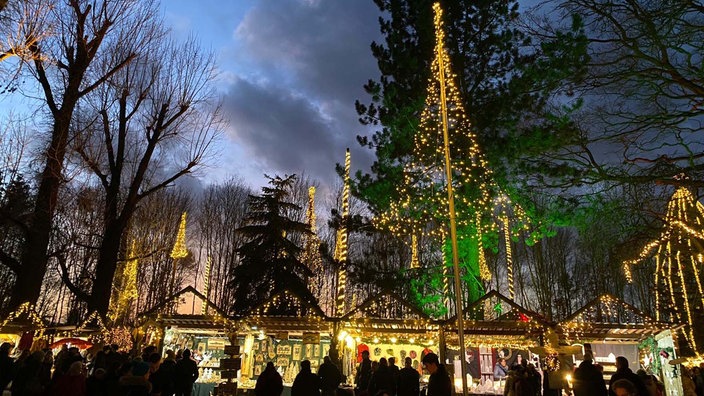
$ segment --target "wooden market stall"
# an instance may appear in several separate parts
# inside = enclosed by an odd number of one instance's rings
[[[492,388],[491,392],[497,391],[503,385],[494,382],[493,371],[499,358],[505,358],[509,367],[524,360],[530,361],[539,366],[541,360],[530,350],[539,348],[545,341],[545,336],[549,333],[550,325],[542,316],[521,306],[497,291],[491,291],[468,306],[463,310],[465,349],[463,354],[457,349],[458,341],[458,332],[456,315],[443,323],[443,347],[446,361],[452,362],[451,366],[454,368],[455,384],[461,388],[461,354],[467,363],[467,374],[471,376],[470,391],[487,392]]]
[[[567,344],[581,346],[582,351],[591,350],[597,362],[604,367],[604,375],[607,382],[615,371],[615,358],[622,355],[628,359],[630,367],[634,372],[642,368],[658,376],[665,385],[667,394],[681,394],[681,382],[675,365],[669,363],[678,357],[673,336],[682,325],[657,321],[632,305],[611,295],[605,294],[591,301],[564,320],[557,324],[556,330],[562,341]],[[581,352],[573,356],[574,364],[578,365],[584,358]]]
[[[191,349],[192,357],[198,362],[199,370],[199,379],[194,390],[195,394],[206,394],[213,389],[215,385],[221,381],[220,360],[230,358],[225,352],[226,346],[231,345],[234,337],[235,324],[227,317],[226,313],[192,286],[188,286],[159,303],[148,310],[138,315],[139,326],[135,331],[135,337],[138,346],[143,347],[150,345],[156,346],[163,355],[168,349],[176,352]]]
[[[413,361],[413,366],[422,371],[422,357],[429,352],[437,352],[440,328],[439,322],[432,320],[429,316],[394,292],[390,291],[383,291],[370,297],[341,317],[334,319],[337,344],[341,352],[343,372],[348,378],[348,384],[353,380],[357,363],[361,360],[362,350],[369,350],[371,360],[394,357],[398,366],[402,368],[405,357],[410,357]]]
[[[248,315],[236,319],[238,326],[238,343],[241,347],[242,355],[242,365],[239,381],[240,389],[246,390],[254,388],[254,382],[269,361],[273,362],[283,379],[285,387],[284,394],[290,394],[290,387],[300,369],[300,361],[309,359],[313,371],[316,372],[324,357],[328,354],[331,342],[331,322],[314,300],[303,297],[289,289],[282,289],[275,293],[266,301],[254,308]]]

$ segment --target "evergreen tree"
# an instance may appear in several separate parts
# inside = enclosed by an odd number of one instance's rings
[[[564,113],[574,109],[554,105],[551,100],[556,96],[572,95],[568,84],[584,75],[585,43],[579,21],[575,21],[573,29],[556,38],[536,45],[518,26],[518,1],[514,0],[449,0],[441,2],[445,12],[446,46],[456,77],[457,88],[480,146],[485,152],[500,185],[506,190],[510,170],[520,170],[523,160],[553,149],[570,137],[575,130]],[[371,137],[359,136],[358,141],[363,146],[375,150],[376,158],[371,174],[357,174],[357,192],[377,210],[383,210],[398,198],[395,186],[403,181],[403,165],[413,158],[413,137],[417,132],[425,97],[433,51],[432,0],[374,0],[378,7],[389,18],[380,18],[381,31],[386,43],[372,43],[371,50],[378,62],[380,77],[367,83],[364,90],[372,97],[368,105],[357,100],[356,107],[362,124],[381,127]],[[512,177],[511,182],[526,180]],[[470,147],[458,147],[466,152]]]
[[[237,251],[240,257],[240,264],[232,269],[230,285],[233,289],[234,303],[232,309],[235,315],[241,315],[249,313],[251,309],[264,302],[283,289],[288,289],[311,302],[316,301],[303,280],[313,275],[307,265],[298,259],[302,248],[293,243],[291,238],[297,235],[310,233],[310,225],[290,219],[303,208],[289,201],[292,186],[296,179],[296,175],[268,177],[269,185],[262,188],[262,195],[256,196],[250,195],[244,226],[237,230],[248,239]],[[269,312],[286,314],[287,306],[283,303],[278,312],[276,307],[270,307]]]

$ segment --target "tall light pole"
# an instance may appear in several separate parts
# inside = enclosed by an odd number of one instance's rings
[[[456,225],[456,217],[454,201],[454,195],[452,183],[452,170],[450,154],[445,76],[444,57],[444,44],[443,46],[444,32],[442,29],[442,10],[439,3],[435,3],[433,7],[435,14],[434,18],[436,38],[436,48],[439,65],[440,99],[442,125],[444,148],[445,166],[448,200],[448,205],[450,221],[450,235],[452,250],[452,256],[454,276],[455,302],[459,344],[460,353],[462,384],[463,395],[467,395],[468,391],[465,360],[465,350],[463,320],[463,308],[461,290],[459,262]]]

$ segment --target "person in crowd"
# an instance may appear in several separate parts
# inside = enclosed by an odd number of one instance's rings
[[[682,364],[681,369],[681,377],[683,393],[684,396],[696,396],[695,384],[692,378],[692,374],[690,370]]]
[[[499,358],[494,368],[494,370],[493,374],[494,380],[499,380],[506,379],[509,369],[505,358],[501,357],[502,358]]]
[[[431,352],[425,355],[422,360],[423,364],[430,374],[427,390],[427,396],[450,396],[452,393],[452,383],[444,365],[440,363],[437,355]]]
[[[475,356],[474,351],[468,348],[466,355],[466,372],[474,379],[480,378],[479,364]]]
[[[106,370],[102,367],[94,368],[93,373],[87,378],[86,383],[86,392],[87,396],[104,396],[108,394],[108,383],[106,379]]]
[[[504,389],[504,396],[534,396],[534,391],[532,388],[532,384],[528,379],[526,369],[521,363],[515,363],[511,368],[508,375]]]
[[[44,349],[44,357],[40,369],[39,375],[40,381],[42,385],[45,389],[49,388],[51,383],[52,377],[51,369],[52,369],[54,363],[53,356],[51,349]]]
[[[397,384],[400,369],[395,363],[395,358],[393,357],[389,357],[388,359],[389,369],[392,374],[394,380],[394,384]]]
[[[283,382],[280,374],[276,370],[273,363],[271,361],[266,364],[265,370],[261,373],[256,382],[255,389],[255,396],[280,396],[283,391]]]
[[[697,374],[694,379],[696,390],[697,388],[697,396],[704,396],[704,362],[702,362],[699,367],[699,371],[698,376]]]
[[[630,381],[627,379],[623,378],[616,381],[610,385],[610,390],[613,390],[616,396],[643,396],[638,393],[637,387]]]
[[[291,390],[291,396],[320,396],[320,378],[311,371],[311,364],[309,360],[303,360],[300,364],[301,368],[294,381]]]
[[[342,376],[338,368],[332,362],[329,356],[325,356],[322,363],[318,369],[318,374],[320,381],[320,388],[322,392],[322,396],[335,396],[338,387],[342,380]]]
[[[412,367],[412,360],[410,357],[406,357],[404,361],[404,368],[400,370],[397,383],[397,396],[418,396],[420,391],[420,375],[417,370]]]
[[[637,371],[636,375],[640,378],[644,385],[647,391],[646,396],[660,396],[656,383],[651,376],[647,374],[644,370],[641,369]]]
[[[152,388],[148,378],[150,365],[146,362],[142,361],[141,358],[136,358],[129,366],[129,370],[120,377],[119,382],[120,389],[127,395],[132,396],[149,396]],[[190,388],[188,394],[190,396]]]
[[[616,372],[611,377],[609,384],[609,395],[614,396],[615,394],[613,390],[613,383],[621,379],[626,379],[632,383],[636,388],[639,395],[644,396],[648,395],[648,391],[645,386],[641,378],[630,369],[628,360],[623,356],[618,356],[616,359]]]
[[[157,347],[152,345],[148,345],[150,346],[145,347],[142,352],[141,357],[144,362],[149,362],[149,360],[152,355],[153,354],[157,352]]]
[[[369,357],[369,351],[366,350],[362,352],[362,360],[358,366],[355,378],[355,395],[363,396],[363,394],[367,393],[372,374],[372,363]]]
[[[369,388],[368,388],[370,395],[377,395],[380,391],[384,391],[391,395],[395,395],[395,382],[393,374],[390,370],[387,361],[387,359],[382,357],[379,361],[379,366],[373,373],[369,383]]]
[[[157,377],[162,396],[170,396],[175,393],[174,382],[174,372],[176,363],[174,350],[166,350],[166,357],[162,361],[154,375]]]
[[[14,376],[15,370],[14,359],[10,357],[10,353],[12,348],[12,344],[5,342],[0,345],[0,395],[6,389],[12,380]]]
[[[539,396],[542,394],[541,389],[541,375],[538,371],[533,363],[528,363],[526,367],[526,372],[527,380],[530,385],[530,388],[532,391],[529,396]]]
[[[162,394],[162,386],[163,380],[158,370],[162,362],[160,353],[154,352],[150,356],[147,362],[149,365],[149,372],[148,379],[151,385],[151,395],[155,395],[158,396]]]
[[[13,381],[11,385],[11,392],[13,396],[35,396],[44,395],[45,389],[41,380],[41,366],[44,359],[44,353],[41,351],[36,351],[23,360],[18,367]]]
[[[86,396],[86,378],[83,363],[82,361],[73,361],[67,370],[65,374],[60,375],[55,381],[51,389],[52,389],[50,394],[54,396]]]
[[[591,351],[586,351],[584,354],[584,359],[577,369],[575,371],[574,375],[573,388],[575,396],[606,396],[607,394],[606,385],[601,371],[593,364],[594,358]]]
[[[193,388],[193,383],[197,380],[199,373],[197,363],[191,359],[191,353],[189,349],[185,349],[182,354],[182,359],[177,361],[174,367],[174,374],[173,379],[176,396],[190,396]]]

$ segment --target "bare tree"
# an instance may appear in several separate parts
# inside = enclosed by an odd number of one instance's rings
[[[105,203],[103,210],[104,229],[95,270],[95,277],[90,292],[69,284],[70,289],[88,304],[89,311],[97,310],[101,314],[107,314],[110,292],[124,234],[140,201],[152,194],[173,184],[177,179],[196,170],[213,151],[212,144],[218,135],[220,119],[218,105],[210,100],[214,95],[212,84],[215,76],[214,58],[212,54],[202,51],[198,42],[192,38],[179,45],[159,31],[160,21],[156,19],[146,26],[148,38],[133,40],[144,44],[132,62],[107,79],[108,83],[93,93],[80,113],[78,125],[72,147],[80,159],[83,166],[90,171],[104,191]],[[124,49],[117,48],[116,55],[133,52],[131,43],[123,43]]]
[[[76,108],[81,100],[101,86],[111,77],[134,59],[136,53],[121,51],[117,58],[115,48],[120,48],[122,42],[138,35],[146,21],[151,19],[156,8],[152,1],[122,0],[107,0],[96,2],[70,0],[65,2],[54,2],[45,17],[35,23],[42,23],[42,29],[51,29],[51,34],[36,36],[32,32],[40,31],[39,25],[26,27],[28,46],[31,56],[19,58],[24,73],[31,75],[37,82],[48,124],[52,125],[47,133],[43,168],[38,177],[35,204],[26,228],[26,235],[19,258],[3,253],[1,262],[13,271],[16,277],[8,308],[15,308],[25,301],[33,303],[38,299],[50,255],[48,251],[59,190],[64,181],[64,162],[69,144],[70,128]],[[41,7],[43,2],[26,2],[31,7]]]

